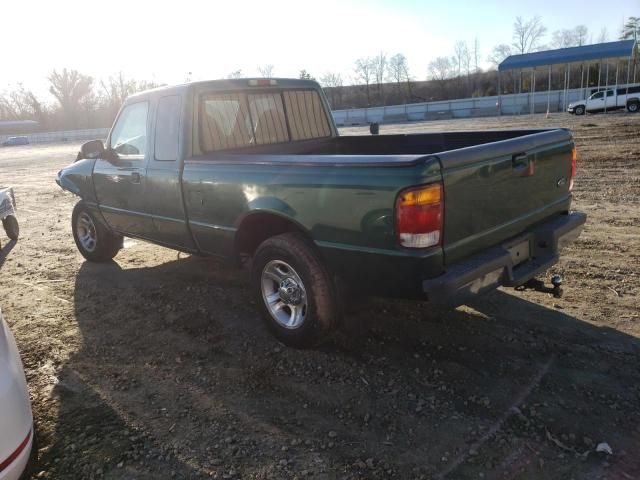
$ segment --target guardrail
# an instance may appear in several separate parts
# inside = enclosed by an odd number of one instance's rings
[[[564,111],[564,106],[571,102],[584,98],[586,93],[585,89],[573,89],[565,91],[561,90],[526,93],[461,99],[366,108],[333,111],[334,120],[338,126],[360,125],[374,122],[383,123],[476,117],[504,115],[513,115],[546,112],[548,102],[550,112]],[[501,113],[498,109],[499,99],[501,104]]]
[[[27,137],[30,144],[61,142],[69,142],[82,140],[101,139],[106,139],[110,128],[101,128],[99,129],[89,129],[65,131],[45,132],[40,133],[20,134],[19,136]],[[17,134],[0,135],[0,143],[13,136],[17,136]]]

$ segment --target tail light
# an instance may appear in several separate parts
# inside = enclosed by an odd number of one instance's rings
[[[402,191],[396,200],[396,232],[398,240],[401,246],[409,248],[425,248],[441,244],[442,238],[443,214],[444,204],[442,183],[412,188]]]
[[[571,167],[570,176],[569,187],[569,191],[573,190],[574,183],[574,179],[576,174],[577,160],[577,153],[576,148],[577,147],[573,146],[571,152]]]

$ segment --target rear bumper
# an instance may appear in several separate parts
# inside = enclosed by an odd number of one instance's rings
[[[586,213],[572,212],[555,218],[538,226],[508,242],[480,253],[464,261],[447,268],[447,272],[441,276],[422,281],[422,289],[431,303],[445,307],[455,307],[475,296],[492,290],[500,286],[519,286],[548,269],[558,261],[560,250],[579,236],[586,220]],[[528,242],[529,259],[520,264],[513,260],[513,247]]]

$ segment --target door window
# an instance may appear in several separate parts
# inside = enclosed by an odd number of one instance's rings
[[[148,102],[140,102],[129,105],[125,108],[120,115],[111,133],[110,146],[119,156],[137,156],[144,157],[146,152],[147,134],[147,126]]]

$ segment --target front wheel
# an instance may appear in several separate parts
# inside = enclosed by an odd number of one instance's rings
[[[635,102],[627,104],[627,108],[628,112],[633,113],[637,113],[640,109],[640,103],[636,102]]]
[[[72,216],[72,226],[73,236],[78,249],[85,259],[96,262],[105,262],[113,259],[122,246],[123,237],[110,231],[96,218],[94,213],[80,200],[74,208]]]
[[[575,107],[574,111],[575,115],[584,115],[585,113],[585,107],[580,105],[580,106]]]
[[[333,328],[337,321],[338,311],[335,290],[328,273],[311,243],[301,235],[296,233],[287,233],[267,239],[258,247],[252,263],[252,282],[253,292],[261,314],[271,332],[286,345],[298,348],[310,347],[320,342]]]
[[[19,237],[19,225],[17,219],[14,215],[10,215],[3,219],[2,222],[3,226],[6,233],[8,237],[12,240],[17,241]]]

